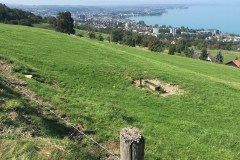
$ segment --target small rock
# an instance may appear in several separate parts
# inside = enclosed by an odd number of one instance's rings
[[[26,78],[32,79],[33,76],[31,75],[25,75]]]

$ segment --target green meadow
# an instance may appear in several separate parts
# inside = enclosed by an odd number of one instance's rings
[[[56,111],[68,117],[73,123],[83,125],[85,130],[92,131],[94,139],[117,153],[119,149],[119,132],[121,128],[132,126],[140,128],[146,140],[146,159],[230,159],[238,159],[240,154],[240,111],[239,107],[240,101],[240,70],[226,66],[178,56],[172,56],[119,45],[85,38],[80,38],[44,29],[0,24],[0,56],[13,62],[15,74],[23,79],[28,83],[28,87],[40,97],[53,104]],[[152,79],[156,78],[170,84],[179,86],[185,91],[183,95],[175,95],[163,97],[135,87],[133,81],[141,77]],[[95,145],[92,153],[89,149],[90,144],[73,145],[94,155],[92,159],[98,157],[100,153],[94,152]],[[57,138],[60,144],[65,142],[72,143],[58,135],[54,136],[48,135],[49,131],[43,128],[43,135],[48,138]],[[25,79],[23,74],[34,74],[34,79]],[[77,149],[66,151],[70,155],[74,155]],[[38,139],[33,138],[28,144],[37,143]],[[12,144],[18,143],[19,139],[13,137]],[[89,159],[87,153],[81,159]],[[10,139],[1,137],[2,142]],[[12,152],[12,156],[22,153]],[[33,110],[41,106],[32,106]],[[2,115],[6,110],[0,109]],[[0,151],[0,155],[6,154]],[[53,130],[56,125],[52,125]],[[29,152],[31,148],[25,151]],[[98,149],[99,152],[105,152]],[[73,157],[65,157],[70,159]]]

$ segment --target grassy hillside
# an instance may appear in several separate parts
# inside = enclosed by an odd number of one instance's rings
[[[31,103],[17,92],[10,87],[3,83],[0,76],[0,158],[5,160],[6,159],[74,159],[78,159],[79,157],[83,159],[97,159],[105,155],[100,153],[97,148],[93,146],[87,141],[83,141],[80,144],[76,142],[69,140],[68,137],[73,131],[72,127],[67,126],[55,117],[51,115],[43,114],[41,107]]]
[[[240,98],[239,94],[240,88],[239,69],[182,57],[149,52],[138,49],[86,39],[82,39],[47,30],[17,26],[4,25],[0,24],[0,55],[14,61],[15,71],[26,74],[34,73],[36,80],[27,80],[29,87],[41,97],[55,105],[57,110],[71,118],[75,123],[83,124],[85,128],[95,133],[95,139],[112,150],[118,149],[118,140],[119,130],[124,127],[131,126],[139,127],[146,138],[146,159],[238,159],[240,152],[240,140],[239,111]],[[166,97],[162,97],[137,88],[131,82],[140,76],[148,78],[157,78],[169,83],[178,85],[185,90],[185,94]]]

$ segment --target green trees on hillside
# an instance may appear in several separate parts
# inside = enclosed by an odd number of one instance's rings
[[[118,43],[118,42],[122,41],[123,37],[123,35],[124,35],[122,30],[115,29],[117,30],[113,30],[111,34],[111,41],[114,42]]]
[[[185,38],[181,38],[178,42],[176,46],[176,51],[179,53],[183,52],[185,50],[187,46],[187,40]]]
[[[194,54],[194,49],[192,47],[186,55],[188,57],[192,58]]]
[[[135,45],[139,46],[142,45],[144,36],[139,34],[135,34],[137,35],[134,35]]]
[[[208,48],[203,48],[201,52],[202,52],[201,57],[200,55],[199,59],[204,60],[206,60],[208,56],[207,49]]]
[[[19,25],[32,26],[33,23],[39,23],[43,21],[42,17],[41,16],[37,16],[30,12],[27,12],[22,10],[16,9],[12,9],[3,4],[0,3],[0,22],[5,23]]]
[[[54,26],[56,22],[56,18],[51,16],[49,17],[45,17],[44,20],[46,22],[53,27],[54,27]]]
[[[90,39],[96,39],[96,35],[95,32],[89,32],[88,35]]]
[[[132,35],[125,35],[123,38],[122,43],[131,47],[135,47],[135,41]]]
[[[71,13],[67,11],[68,12],[62,12],[58,13],[58,15],[55,22],[55,29],[56,31],[65,33],[69,34],[73,34],[75,33],[74,26],[73,22],[74,22],[73,18],[71,17]]]
[[[149,50],[156,52],[162,52],[163,50],[163,43],[161,43],[161,42],[158,38],[154,37],[151,37],[149,41],[149,42],[148,46]]]
[[[103,38],[102,34],[99,34],[97,38],[99,41],[104,41],[104,36]]]
[[[131,47],[140,46],[144,47],[148,47],[151,51],[159,52],[163,51],[163,50],[166,45],[167,44],[162,41],[160,41],[159,37],[150,36],[148,35],[144,35],[136,33],[130,32],[132,31],[127,31],[119,29],[116,29],[111,32],[111,42],[119,43],[122,44],[127,45]]]
[[[222,54],[220,50],[216,57],[217,64],[218,63],[223,63],[224,59]]]
[[[168,54],[170,55],[174,55],[176,50],[176,46],[174,45],[170,45]]]

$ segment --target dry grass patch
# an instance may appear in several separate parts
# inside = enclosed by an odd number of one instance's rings
[[[164,97],[172,95],[180,95],[184,94],[184,90],[178,85],[173,85],[169,83],[164,82],[157,79],[142,79],[140,83],[140,80],[135,80],[134,82],[137,87],[143,87],[148,89],[149,91],[154,92],[158,92],[160,96]],[[152,86],[148,87],[150,85],[146,85],[146,82],[150,84]]]
[[[9,113],[9,117],[14,121],[17,119],[18,115],[18,113],[17,113],[14,111]]]

